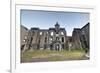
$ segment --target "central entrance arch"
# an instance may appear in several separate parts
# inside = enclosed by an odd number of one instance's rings
[[[56,49],[54,50],[61,50],[61,44],[57,43],[56,43],[54,48]]]
[[[59,44],[56,44],[55,46],[55,50],[59,50],[60,48]]]

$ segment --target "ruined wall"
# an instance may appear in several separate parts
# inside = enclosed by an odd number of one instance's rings
[[[81,35],[81,29],[77,28],[74,28],[72,36],[72,41],[73,43],[72,44],[74,49],[81,49],[82,48],[80,39]]]
[[[21,41],[20,45],[21,43],[21,50],[23,50],[24,49],[27,37],[26,36],[28,33],[28,29],[22,25],[21,26],[20,30],[21,29],[20,37],[21,35],[20,39],[21,39],[20,43]]]
[[[39,31],[39,49],[42,50],[48,48],[48,30],[43,30],[43,29]]]
[[[66,30],[64,28],[60,28],[60,25],[57,23],[56,22],[55,28],[43,29],[35,28],[31,28],[28,32],[26,43],[26,47],[31,50],[37,50],[37,49],[41,50],[46,49],[52,50],[56,50],[59,49],[57,50],[66,49]]]
[[[73,47],[74,48],[86,49],[87,47],[89,50],[89,23],[86,24],[86,25],[81,28],[74,28],[72,35]]]
[[[39,43],[39,28],[31,28],[32,33],[31,40],[31,44],[30,42],[31,46],[30,49],[33,50],[38,48],[39,46],[38,47]]]
[[[88,23],[83,27],[81,29],[81,39],[82,47],[86,49],[86,48],[89,49],[89,42],[90,44],[89,39],[89,33],[90,35],[89,31],[89,27],[90,23]]]
[[[59,50],[66,49],[64,50],[78,49],[82,49],[86,48],[84,49],[88,48],[89,50],[89,23],[84,26],[81,28],[74,28],[73,33],[72,31],[72,36],[67,36],[67,32],[66,32],[65,28],[61,28],[59,24],[57,23],[56,22],[55,27],[47,29],[31,28],[30,30],[26,30],[26,28],[22,27],[21,28],[21,46],[24,44],[24,49],[35,50],[41,50],[45,49],[52,50]],[[24,39],[24,42],[23,41]]]

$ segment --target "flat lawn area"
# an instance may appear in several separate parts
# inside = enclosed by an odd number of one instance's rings
[[[59,51],[45,50],[36,50],[34,51],[29,51],[21,52],[21,63],[35,62],[42,62],[55,61],[62,61],[75,60],[84,60],[89,59],[85,57],[85,52],[83,50],[79,50],[67,51],[65,50]]]

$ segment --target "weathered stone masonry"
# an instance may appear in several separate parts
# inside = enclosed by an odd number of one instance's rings
[[[73,36],[67,36],[67,32],[66,32],[65,28],[61,28],[59,24],[58,25],[58,21],[55,25],[55,27],[53,28],[46,29],[32,28],[29,30],[24,27],[24,29],[22,25],[21,26],[21,49],[24,50],[41,50],[45,49],[52,50],[60,50],[64,49],[67,50],[79,48],[81,49],[86,48],[90,49],[89,48],[89,23],[84,26],[81,28],[74,28],[72,35]]]

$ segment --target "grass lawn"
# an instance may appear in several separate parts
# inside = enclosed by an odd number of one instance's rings
[[[37,50],[33,51],[29,51],[21,52],[21,61],[22,63],[31,62],[41,62],[54,61],[62,61],[75,60],[86,60],[87,58],[85,56],[85,52],[83,50],[79,50],[65,51],[67,50],[58,51],[44,50]]]

